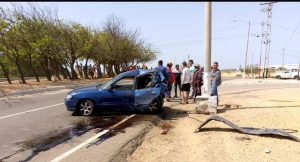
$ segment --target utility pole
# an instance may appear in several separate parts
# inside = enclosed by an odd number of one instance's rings
[[[251,69],[251,75],[253,78],[253,53],[252,51],[252,56]]]
[[[283,53],[282,64],[282,68],[284,68],[284,54],[285,48],[283,48]]]
[[[247,60],[248,49],[249,41],[250,27],[250,22],[249,20],[248,32],[247,45],[246,50],[245,63],[244,68],[243,79],[245,79],[246,72]]]
[[[297,80],[300,80],[300,74],[299,76],[300,70],[300,60],[299,58],[299,63],[298,72],[298,76]]]
[[[211,69],[211,2],[205,2],[205,10],[204,25],[205,23],[204,30],[204,47],[205,59],[204,74],[203,78],[204,82],[204,86],[203,90],[204,90],[203,96],[209,97],[211,94],[211,81],[210,77]]]
[[[267,9],[266,7],[267,13],[267,25],[266,38],[265,45],[266,43],[265,52],[264,69],[263,76],[263,80],[265,76],[267,78],[269,70],[270,51],[271,34],[271,25],[272,15],[272,11],[273,3],[278,3],[276,2],[269,2],[267,3],[262,3],[259,5],[268,5]],[[267,69],[265,69],[266,67],[267,65]]]
[[[263,32],[264,28],[264,24],[266,23],[263,22],[261,23],[262,27],[261,42],[261,44],[260,57],[258,70],[259,78],[261,77],[260,73],[261,75],[261,60],[263,48],[261,47],[263,47],[263,43],[264,31]]]

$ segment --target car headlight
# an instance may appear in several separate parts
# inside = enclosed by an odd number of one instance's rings
[[[72,97],[72,95],[68,95],[67,94],[66,99],[71,99]]]

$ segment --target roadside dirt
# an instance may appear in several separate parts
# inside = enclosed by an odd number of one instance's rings
[[[284,138],[249,135],[243,134],[235,131],[223,123],[213,121],[204,126],[208,130],[197,133],[192,133],[208,116],[209,115],[193,114],[195,104],[177,105],[172,108],[167,110],[168,114],[157,127],[155,127],[146,135],[143,144],[126,160],[130,162],[203,162],[235,161],[237,162],[260,161],[280,161],[298,162],[300,159],[300,143]],[[295,136],[300,137],[300,88],[287,88],[285,89],[274,89],[258,91],[252,91],[247,93],[239,94],[224,95],[220,96],[220,105],[227,104],[239,105],[239,108],[232,108],[223,113],[218,114],[242,127],[270,128],[287,129]],[[167,127],[168,131],[164,131]]]
[[[20,90],[25,90],[39,88],[44,88],[54,86],[73,85],[89,83],[99,83],[110,79],[112,78],[102,78],[98,79],[82,79],[71,81],[73,80],[67,80],[67,79],[54,82],[52,81],[48,81],[45,79],[40,79],[40,82],[36,82],[36,80],[32,79],[26,80],[27,84],[20,84],[18,80],[16,80],[12,81],[12,84],[8,84],[6,81],[0,82],[0,92],[4,93],[5,94],[9,93],[13,91]]]

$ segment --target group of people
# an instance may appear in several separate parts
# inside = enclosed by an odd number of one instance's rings
[[[202,95],[201,86],[202,88],[203,82],[203,76],[204,68],[202,67],[198,64],[194,64],[193,60],[189,60],[188,63],[185,61],[183,62],[181,68],[179,64],[175,65],[175,69],[172,69],[173,65],[173,63],[171,62],[167,63],[167,67],[163,66],[163,61],[159,59],[158,64],[158,65],[155,69],[158,71],[162,72],[162,73],[165,77],[165,82],[167,85],[167,91],[165,95],[167,101],[170,101],[172,97],[171,98],[171,93],[173,85],[174,85],[175,91],[174,98],[178,98],[178,88],[179,90],[179,94],[182,100],[181,104],[189,104],[188,99],[195,99],[197,95],[198,96]],[[217,96],[218,99],[218,93],[217,88],[221,83],[221,72],[218,68],[218,62],[214,62],[212,67],[211,68],[211,96]],[[191,96],[188,95],[190,95],[190,91],[192,91]]]
[[[122,68],[123,72],[134,70],[139,69],[148,69],[148,67],[144,64],[141,65],[143,66],[134,66],[124,67]]]
[[[89,66],[84,66],[81,64],[79,65],[77,65],[75,70],[78,75],[79,73],[80,78],[84,78],[85,77],[84,70],[87,70],[88,76],[89,77],[93,78],[91,79],[96,79],[100,77],[101,77],[102,74],[100,66],[93,65],[92,67],[91,63]]]

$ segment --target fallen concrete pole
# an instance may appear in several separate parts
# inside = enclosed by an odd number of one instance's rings
[[[235,124],[232,122],[220,116],[216,115],[212,115],[201,124],[194,132],[195,133],[199,132],[202,127],[212,120],[213,120],[225,123],[227,125],[241,132],[246,134],[259,135],[277,135],[290,138],[296,141],[300,142],[300,139],[297,137],[288,133],[288,132],[279,129],[271,128],[258,128],[244,127],[240,127]]]

